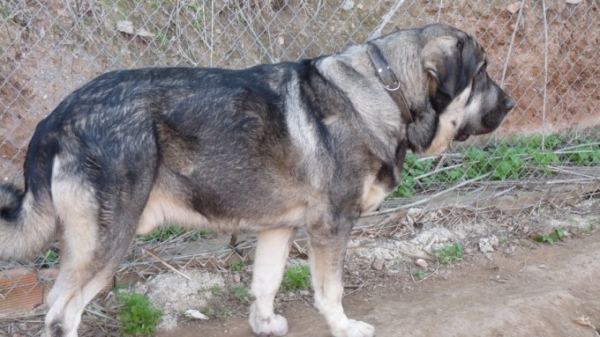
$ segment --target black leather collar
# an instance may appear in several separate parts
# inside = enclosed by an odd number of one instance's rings
[[[391,97],[396,103],[399,108],[403,122],[406,124],[412,123],[413,120],[411,111],[409,109],[402,91],[400,88],[400,84],[392,70],[390,69],[388,64],[378,47],[372,43],[368,42],[367,45],[367,51],[372,63],[383,86]]]

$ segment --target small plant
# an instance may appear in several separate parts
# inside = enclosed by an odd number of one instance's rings
[[[168,224],[168,225],[160,227],[150,234],[143,237],[143,242],[149,242],[153,241],[156,242],[165,242],[173,238],[181,235],[184,233],[184,229],[180,227],[173,224]]]
[[[600,218],[598,217],[590,217],[586,219],[586,220],[588,227],[589,232],[593,232],[600,223]]]
[[[209,238],[211,237],[213,233],[209,230],[203,229],[202,231],[201,229],[199,233],[196,234],[201,238]]]
[[[42,268],[52,268],[56,266],[59,262],[59,254],[53,249],[49,249],[43,253],[35,260],[35,264],[38,265]]]
[[[217,305],[215,306],[206,306],[199,309],[200,313],[210,317],[216,317],[214,318],[224,319],[228,317],[229,313],[226,307]]]
[[[167,224],[162,226],[161,226],[151,233],[141,238],[142,242],[166,242],[175,238],[185,235],[188,240],[197,240],[201,238],[209,238],[213,233],[207,230],[202,230],[199,232],[189,231],[175,224]]]
[[[439,259],[442,264],[449,264],[461,261],[463,257],[463,247],[456,243],[445,247],[441,249],[435,250],[433,252],[435,256]]]
[[[235,298],[239,300],[242,304],[246,304],[249,303],[248,294],[248,289],[245,285],[241,285],[234,288],[233,288],[232,292]]]
[[[223,319],[227,318],[230,314],[226,307],[222,306],[217,306],[214,311],[215,311],[214,315],[216,318]]]
[[[217,295],[221,294],[221,289],[218,285],[214,285],[211,289],[212,294]]]
[[[92,20],[89,17],[85,16],[83,18],[82,16],[82,21],[84,25],[89,26],[92,24]]]
[[[155,39],[160,47],[163,47],[168,42],[168,38],[163,30],[159,29],[155,32]]]
[[[417,277],[420,280],[424,280],[426,276],[426,274],[422,271],[416,271],[412,273],[412,275]]]
[[[553,245],[556,241],[561,240],[564,236],[564,231],[561,227],[557,227],[550,233],[548,233],[538,234],[533,237],[533,240],[537,242],[544,243],[549,243]]]
[[[119,320],[121,324],[120,330],[123,335],[129,335],[131,336],[140,334],[145,335],[151,335],[162,318],[162,312],[154,307],[153,306],[144,295],[136,293],[119,292],[117,295],[118,300],[122,303],[122,306],[118,308],[119,315]]]
[[[237,272],[242,270],[244,266],[244,263],[242,262],[236,262],[231,265],[230,270],[234,272]]]
[[[283,276],[281,286],[283,290],[290,291],[294,291],[298,289],[308,289],[310,285],[310,271],[309,266],[297,265],[287,269]]]
[[[207,316],[211,316],[214,315],[214,311],[212,307],[210,306],[205,306],[207,307],[202,307],[199,311],[203,314]]]
[[[504,247],[508,242],[508,236],[504,233],[500,235],[498,239],[499,239],[499,242],[500,246]]]

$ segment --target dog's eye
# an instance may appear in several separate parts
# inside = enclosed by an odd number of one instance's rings
[[[486,61],[485,63],[480,66],[478,70],[476,75],[479,77],[483,75],[486,69],[487,63]]]

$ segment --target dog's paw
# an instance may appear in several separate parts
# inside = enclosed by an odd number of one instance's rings
[[[251,313],[249,320],[250,325],[254,334],[265,337],[269,336],[284,336],[288,331],[288,327],[287,320],[283,316],[274,314],[268,317],[269,318],[262,319]]]
[[[343,327],[333,328],[332,333],[334,337],[372,337],[375,335],[375,331],[374,327],[364,322],[350,319],[347,324]]]

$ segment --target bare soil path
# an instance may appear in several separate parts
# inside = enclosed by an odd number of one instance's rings
[[[593,328],[576,324],[573,319],[583,316],[589,317],[592,325],[600,328],[600,232],[588,235],[575,237],[552,246],[539,244],[497,251],[489,258],[477,257],[453,266],[445,267],[441,277],[432,277],[420,282],[401,281],[381,287],[367,286],[346,296],[344,300],[349,317],[366,321],[375,326],[378,337],[405,336],[566,336],[598,337]],[[241,317],[231,317],[227,319],[181,324],[178,330],[158,333],[156,337],[228,336],[239,337],[252,335],[245,319]],[[296,301],[286,306],[283,313],[288,319],[291,337],[309,336],[314,337],[329,337],[325,324],[316,311],[306,301]]]

